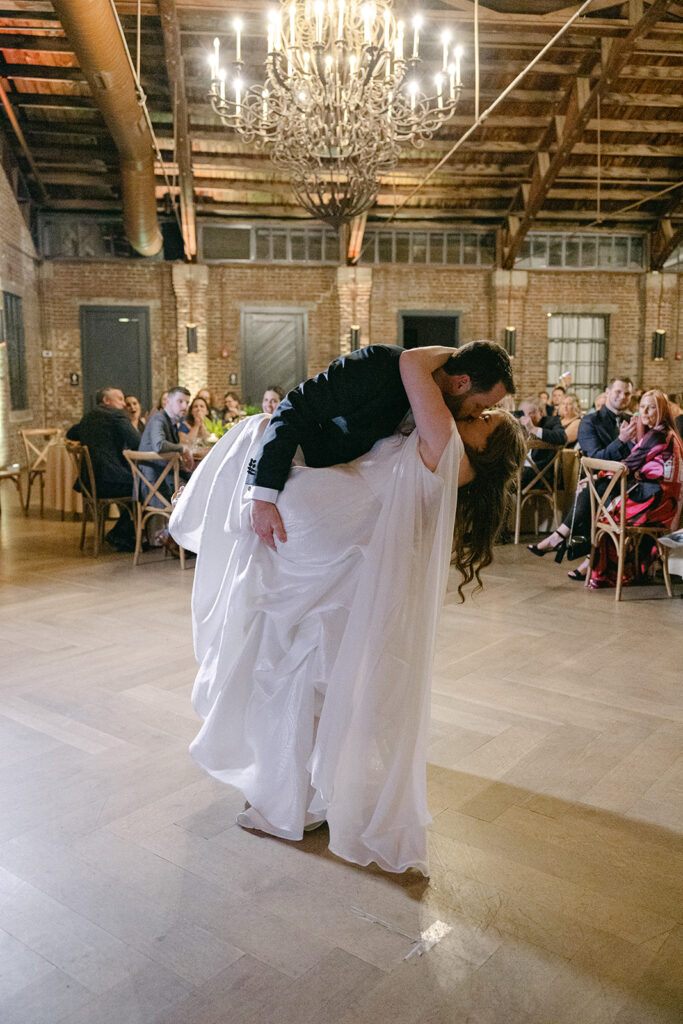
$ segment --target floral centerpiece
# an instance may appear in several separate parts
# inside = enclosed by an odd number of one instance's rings
[[[209,444],[214,444],[230,429],[236,424],[232,423],[225,423],[219,419],[213,420],[208,417],[204,419],[204,424],[208,432],[208,436],[207,440]]]

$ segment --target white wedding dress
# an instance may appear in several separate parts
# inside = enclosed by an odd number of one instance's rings
[[[299,841],[307,824],[328,820],[331,850],[346,860],[399,872],[413,866],[427,875],[426,828],[431,820],[426,803],[426,752],[431,668],[438,616],[446,586],[456,505],[458,466],[464,448],[455,426],[435,474],[426,469],[418,454],[418,432],[391,435],[353,463],[323,469],[294,465],[278,504],[289,538],[274,551],[259,541],[249,526],[249,504],[243,494],[247,467],[269,418],[254,415],[228,431],[194,473],[171,516],[170,531],[179,544],[198,553],[192,603],[195,651],[199,666],[192,699],[203,724],[189,751],[198,764],[213,776],[240,789],[252,807],[252,824],[280,837]]]

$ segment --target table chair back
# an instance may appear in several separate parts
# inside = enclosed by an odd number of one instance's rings
[[[528,438],[527,443],[527,454],[524,466],[519,468],[517,475],[517,483],[515,497],[515,526],[514,543],[518,545],[521,529],[521,517],[524,506],[531,500],[535,500],[535,527],[538,534],[538,506],[541,501],[547,502],[552,513],[552,526],[554,527],[559,516],[558,501],[558,482],[560,462],[565,446],[548,444],[537,438]],[[546,465],[538,466],[533,457],[534,450],[551,450],[554,454]],[[525,486],[522,482],[523,468],[532,467],[533,477]]]
[[[20,505],[23,507],[23,501],[22,482],[21,478],[22,472],[21,466],[17,463],[13,463],[0,467],[0,483],[3,480],[11,480],[14,484],[18,492]],[[1,503],[0,505],[0,513],[1,511]]]
[[[617,568],[615,600],[620,600],[622,590],[624,569],[629,546],[633,550],[635,577],[639,572],[639,549],[641,537],[648,536],[656,542],[658,538],[671,532],[672,526],[661,526],[650,524],[637,525],[629,524],[626,517],[627,480],[628,474],[627,467],[621,462],[589,458],[584,456],[580,462],[589,492],[591,512],[591,550],[585,585],[589,587],[597,548],[603,538],[614,544],[617,555]],[[601,495],[598,491],[596,482],[601,474],[612,474],[607,488]],[[672,596],[670,581],[665,567],[664,573],[668,596]]]
[[[44,480],[47,451],[50,445],[63,431],[59,428],[30,428],[19,430],[24,444],[28,477],[27,484],[27,491],[24,506],[25,515],[28,515],[32,485],[37,478],[40,485],[40,515],[43,516],[44,506]]]
[[[178,490],[180,482],[180,469],[181,457],[179,453],[173,452],[161,455],[151,452],[125,449],[123,454],[130,466],[133,476],[133,493],[135,501],[135,516],[136,542],[133,565],[137,565],[142,548],[143,531],[148,521],[155,515],[159,515],[169,520],[173,509],[171,502],[164,493],[162,486],[167,479],[173,479],[173,494]],[[146,465],[162,469],[159,475],[154,481],[143,474],[142,469]],[[185,551],[180,547],[180,560],[181,568],[185,567]]]
[[[93,554],[97,558],[104,536],[104,529],[106,522],[113,518],[110,514],[112,505],[125,506],[133,518],[133,499],[130,494],[113,497],[98,497],[95,476],[88,446],[72,441],[66,440],[66,448],[74,463],[76,475],[80,490],[83,504],[80,549],[84,548],[87,522],[92,521],[94,526],[94,547]]]

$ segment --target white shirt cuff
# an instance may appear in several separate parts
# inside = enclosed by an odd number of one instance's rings
[[[280,492],[276,489],[272,489],[259,486],[247,485],[244,492],[246,500],[261,500],[277,504]]]

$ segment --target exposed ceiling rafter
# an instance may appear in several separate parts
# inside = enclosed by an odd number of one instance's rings
[[[600,98],[611,89],[622,68],[631,57],[638,43],[664,15],[672,0],[655,0],[637,22],[624,40],[617,42],[602,42],[602,74],[591,88],[591,78],[586,74],[578,74],[572,85],[564,114],[555,118],[533,159],[530,184],[521,186],[508,214],[502,249],[502,264],[504,269],[511,269],[525,237],[545,203],[549,191],[585,130],[590,124]],[[555,142],[555,148],[552,153],[549,146]],[[637,4],[641,0],[630,0]]]

